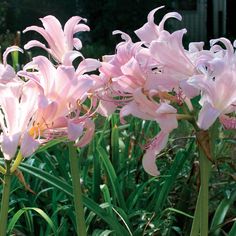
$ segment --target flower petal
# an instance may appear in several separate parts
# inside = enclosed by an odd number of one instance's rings
[[[152,142],[143,157],[142,162],[143,167],[145,171],[149,174],[153,176],[155,176],[159,175],[159,171],[158,170],[155,162],[156,160],[156,155],[160,153],[162,149],[164,149],[167,143],[169,134],[162,131],[152,140]]]

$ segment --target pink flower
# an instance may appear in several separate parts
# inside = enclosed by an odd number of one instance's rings
[[[55,68],[48,59],[42,56],[34,57],[32,62],[26,65],[24,71],[19,72],[18,74],[35,82],[40,90],[39,106],[33,127],[31,129],[30,134],[33,136],[49,139],[59,135],[62,136],[68,135],[69,139],[76,141],[77,145],[84,145],[88,143],[92,136],[94,129],[94,125],[91,124],[90,116],[93,114],[89,109],[82,115],[83,103],[88,96],[88,92],[93,88],[94,83],[90,76],[84,73],[94,69],[100,64],[95,60],[82,61],[76,71],[73,66],[67,66],[61,65]],[[31,72],[25,71],[30,68],[36,69],[38,71]],[[81,138],[85,127],[86,131],[83,138]],[[80,137],[83,141],[79,140]]]
[[[217,47],[216,56],[210,60],[207,56],[204,61],[202,57],[201,63],[203,68],[206,68],[204,74],[200,76],[191,79],[187,82],[193,86],[194,86],[202,91],[202,96],[200,102],[202,108],[199,114],[198,120],[198,124],[201,129],[207,130],[215,121],[218,117],[222,115],[231,113],[235,111],[236,101],[236,73],[235,68],[236,64],[235,55],[233,51],[233,47],[227,39],[221,38],[221,39],[212,41],[213,44],[212,47],[216,48],[214,44],[219,41],[223,42],[227,48],[225,49]]]
[[[164,30],[164,24],[167,19],[172,17],[178,19],[180,22],[182,19],[181,15],[175,12],[167,13],[163,18],[159,24],[160,25],[156,25],[154,21],[154,14],[159,10],[163,8],[165,6],[162,6],[154,9],[149,13],[147,18],[148,22],[144,24],[141,28],[135,31],[136,35],[144,42],[148,45],[154,40],[158,40],[159,38],[164,37],[169,35],[169,32]]]
[[[106,62],[103,62],[100,69],[101,73],[101,77],[107,77],[108,81],[107,85],[111,92],[110,95],[112,95],[110,99],[111,104],[116,104],[121,107],[120,114],[121,121],[124,122],[124,117],[130,115],[146,120],[151,120],[155,121],[159,124],[161,131],[152,141],[153,144],[148,146],[146,153],[144,156],[143,163],[145,170],[152,175],[157,175],[158,173],[155,163],[156,156],[165,146],[167,142],[167,138],[170,132],[177,127],[177,110],[169,104],[169,99],[175,98],[166,92],[172,91],[173,87],[172,81],[169,80],[163,77],[162,73],[158,71],[159,64],[154,60],[148,49],[143,47],[141,43],[133,43],[128,35],[118,31],[122,36],[125,41],[117,45],[117,54],[105,58]],[[112,105],[106,104],[109,109]],[[113,99],[117,96],[118,100]]]
[[[0,100],[1,113],[0,114],[0,124],[2,129],[1,138],[1,149],[3,153],[6,160],[9,160],[13,159],[16,153],[18,145],[20,145],[20,150],[23,156],[25,157],[30,155],[36,150],[40,143],[39,140],[35,139],[28,134],[30,130],[34,120],[35,114],[38,108],[38,97],[40,93],[37,87],[33,82],[22,83],[18,82],[10,83],[5,85],[1,85],[0,88],[1,95]]]
[[[77,50],[80,50],[82,46],[80,39],[74,38],[74,34],[78,32],[85,31],[90,31],[89,27],[85,24],[79,23],[81,20],[85,21],[87,20],[78,16],[75,16],[69,19],[66,23],[63,32],[60,22],[53,16],[50,15],[40,19],[43,24],[44,28],[36,26],[31,26],[26,28],[23,32],[31,31],[35,31],[42,35],[47,42],[49,47],[48,49],[43,43],[36,40],[29,41],[24,48],[29,49],[33,47],[40,47],[44,49],[50,53],[56,61],[65,65],[71,65],[72,61],[77,57],[82,55],[77,51],[73,50],[74,46]]]

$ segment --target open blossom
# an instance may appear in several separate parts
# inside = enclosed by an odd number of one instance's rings
[[[117,102],[118,107],[120,107],[120,117],[122,122],[124,122],[124,116],[132,115],[142,119],[156,121],[159,125],[161,129],[160,133],[152,140],[150,145],[147,145],[147,149],[143,159],[143,165],[145,170],[152,175],[157,175],[158,171],[155,164],[156,156],[165,146],[170,132],[177,127],[177,110],[169,104],[171,99],[175,100],[174,96],[168,96],[167,91],[172,90],[172,87],[168,89],[168,84],[164,81],[160,72],[156,73],[153,69],[155,66],[154,62],[147,48],[143,47],[141,42],[133,43],[130,37],[126,34],[117,30],[115,33],[121,33],[122,38],[126,40],[117,45],[117,50],[116,54],[105,58],[107,60],[102,63],[102,67],[100,68],[101,76],[107,76],[108,86],[111,91],[111,95],[113,95],[113,100]],[[117,100],[114,99],[116,96],[120,98]]]
[[[191,79],[187,82],[203,91],[202,92],[200,103],[202,105],[202,109],[200,111],[198,119],[198,124],[200,128],[206,130],[213,124],[216,119],[222,115],[231,113],[236,111],[236,70],[235,72],[236,64],[236,59],[233,47],[229,41],[224,38],[220,38],[222,39],[212,41],[212,47],[214,47],[216,42],[220,41],[225,43],[226,49],[221,48],[217,47],[218,49],[216,53],[217,57],[210,59],[207,57],[205,61],[201,58],[202,67],[206,68],[204,74],[200,76]],[[221,118],[220,120],[227,122],[228,119]]]
[[[36,112],[38,107],[38,97],[40,93],[36,85],[32,82],[23,83],[19,81],[14,83],[2,84],[0,86],[0,93],[1,91],[0,104],[1,109],[0,118],[0,123],[2,131],[1,136],[1,149],[3,153],[6,160],[10,160],[14,158],[18,147],[20,144],[20,150],[23,156],[29,156],[36,150],[39,145],[39,140],[32,138],[29,134],[34,118]]]
[[[82,105],[88,96],[89,90],[93,88],[94,83],[90,76],[84,73],[95,69],[100,64],[95,60],[82,61],[76,71],[73,66],[69,66],[59,65],[56,69],[48,59],[42,56],[38,56],[33,59],[33,61],[26,65],[24,71],[20,71],[18,74],[33,81],[37,84],[39,90],[41,91],[39,99],[39,107],[36,115],[34,124],[31,130],[31,134],[42,138],[51,139],[58,135],[68,135],[68,138],[75,142],[79,146],[84,146],[91,140],[94,129],[94,125],[90,118],[91,112],[89,109],[82,115],[83,106]],[[33,73],[26,70],[30,68],[37,69]]]
[[[149,45],[153,40],[157,40],[160,38],[162,38],[168,36],[170,33],[168,31],[164,30],[164,26],[165,22],[168,18],[176,18],[176,19],[181,21],[182,20],[182,16],[179,13],[175,12],[167,13],[160,22],[159,25],[156,25],[154,21],[154,14],[159,10],[165,7],[163,6],[162,6],[152,10],[148,15],[147,19],[148,21],[142,27],[135,31],[136,34],[140,39],[142,41],[146,44]]]
[[[78,23],[82,20],[85,21],[87,20],[78,16],[71,17],[66,23],[64,27],[64,32],[61,25],[59,21],[53,15],[49,15],[45,17],[40,19],[44,27],[44,28],[36,26],[31,26],[26,28],[23,32],[31,31],[35,31],[42,35],[47,42],[49,47],[47,47],[42,43],[37,40],[32,40],[27,43],[24,48],[29,49],[33,47],[40,47],[44,49],[50,53],[56,61],[65,65],[71,65],[72,61],[82,54],[76,50],[79,50],[83,47],[80,39],[74,37],[74,33],[75,34],[82,31],[88,31],[90,30],[88,26],[82,23]]]

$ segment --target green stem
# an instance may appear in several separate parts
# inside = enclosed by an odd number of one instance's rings
[[[203,150],[202,151],[200,147],[200,167],[201,185],[201,189],[200,194],[201,192],[200,199],[200,236],[207,236],[208,234],[208,214],[209,208],[208,204],[209,200],[209,188],[208,188],[210,172],[211,163],[207,158],[204,153]]]
[[[20,151],[19,151],[13,164],[10,169],[10,173],[11,173],[15,172],[18,167],[22,161],[23,159],[23,157]]]
[[[200,210],[201,194],[201,188],[200,188],[197,200],[196,208],[195,210],[194,217],[191,230],[190,236],[197,236],[199,235],[200,227]]]
[[[69,157],[71,173],[72,180],[72,184],[74,200],[74,204],[76,217],[77,235],[80,236],[85,236],[87,235],[86,230],[86,226],[84,214],[83,203],[81,186],[80,181],[80,167],[77,154],[77,150],[72,141],[69,144]]]
[[[5,236],[6,235],[8,216],[9,204],[10,190],[11,182],[12,174],[11,176],[9,169],[10,171],[10,163],[8,162],[6,162],[6,174],[4,175],[4,179],[2,197],[1,203],[0,220],[0,234],[1,236]]]
[[[208,159],[206,154],[201,145],[198,145],[199,151],[200,174],[200,182],[201,184],[199,192],[196,206],[195,210],[194,219],[192,225],[191,233],[190,236],[207,236],[208,234],[208,214],[209,208],[208,204],[209,200],[209,180],[211,167],[211,163]],[[209,139],[207,142],[201,143],[211,152],[209,143]],[[205,138],[202,135],[201,138]]]

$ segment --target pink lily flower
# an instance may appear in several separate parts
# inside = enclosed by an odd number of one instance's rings
[[[75,16],[69,19],[66,23],[63,31],[62,27],[59,21],[54,16],[50,15],[40,19],[44,27],[44,28],[36,26],[32,26],[28,27],[23,31],[24,33],[30,31],[35,31],[42,35],[47,42],[49,47],[48,48],[42,43],[37,40],[33,40],[28,42],[24,47],[25,49],[29,49],[33,47],[40,47],[44,49],[51,54],[56,61],[65,65],[71,65],[73,60],[78,57],[83,55],[79,52],[72,49],[81,50],[82,46],[81,40],[77,38],[74,38],[74,34],[83,31],[88,31],[90,30],[88,26],[79,22],[82,20],[86,22],[86,19],[82,18],[78,16]]]
[[[38,87],[41,92],[39,102],[39,107],[35,121],[31,131],[31,135],[50,139],[57,135],[68,135],[69,139],[76,141],[77,145],[84,145],[88,143],[92,137],[94,126],[90,119],[91,113],[89,109],[84,115],[80,114],[82,110],[81,104],[86,100],[88,93],[93,87],[94,83],[90,76],[84,73],[95,69],[100,64],[98,61],[90,59],[86,61],[82,61],[76,71],[73,66],[67,66],[61,65],[55,68],[48,59],[42,56],[37,57],[33,58],[33,61],[25,66],[24,71],[19,72],[18,74],[27,78],[37,83]],[[35,72],[26,72],[29,67],[38,70]],[[82,139],[84,128],[87,129]]]
[[[117,45],[117,53],[112,56],[106,57],[107,62],[103,62],[100,69],[102,75],[112,79],[108,79],[108,86],[113,96],[119,96],[121,99],[117,101],[117,105],[121,107],[120,114],[121,122],[125,123],[124,118],[125,116],[132,115],[145,120],[152,120],[157,122],[161,128],[161,132],[153,139],[152,144],[148,146],[143,159],[143,166],[146,172],[152,175],[157,175],[158,171],[155,162],[157,154],[166,146],[169,133],[177,127],[177,110],[169,104],[167,92],[172,90],[173,88],[169,86],[170,81],[163,81],[164,79],[159,71],[156,73],[153,69],[156,65],[156,61],[153,60],[147,48],[142,47],[142,44],[138,43],[133,43],[128,35],[118,31],[122,36],[125,41]],[[116,101],[111,97],[110,100],[113,105]],[[153,98],[158,96],[159,102]]]
[[[164,25],[166,20],[170,18],[175,18],[180,21],[182,20],[182,16],[179,13],[175,12],[171,12],[166,14],[158,25],[155,24],[154,19],[154,14],[159,10],[165,7],[163,6],[162,6],[152,10],[148,15],[147,19],[148,21],[139,29],[135,31],[136,35],[144,42],[148,45],[153,41],[158,39],[159,38],[165,37],[169,35],[169,32],[164,30]]]
[[[224,114],[228,114],[235,111],[236,99],[236,76],[235,67],[236,63],[232,45],[230,43],[227,39],[222,38],[211,42],[214,44],[219,41],[223,42],[226,46],[226,50],[221,48],[217,55],[219,56],[217,59],[213,57],[212,61],[208,61],[206,57],[205,66],[202,59],[203,67],[207,68],[204,75],[192,78],[187,82],[196,87],[202,91],[202,96],[200,102],[202,108],[199,114],[198,120],[198,124],[201,129],[207,130],[215,121],[219,117],[223,117],[219,120],[225,121],[226,127],[229,120],[225,118]]]
[[[3,153],[6,160],[12,160],[15,156],[18,147],[20,144],[20,150],[23,156],[26,157],[32,154],[36,150],[40,143],[39,140],[35,139],[29,135],[30,129],[34,120],[35,114],[38,108],[38,98],[40,93],[36,85],[32,82],[23,83],[15,81],[14,83],[10,83],[0,86],[1,95],[0,100],[1,113],[0,114],[0,123],[2,131],[1,136],[1,149]]]

